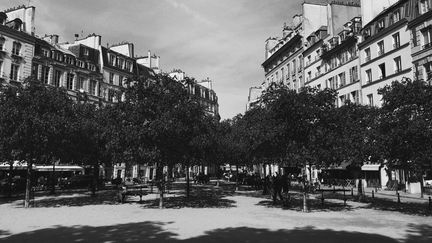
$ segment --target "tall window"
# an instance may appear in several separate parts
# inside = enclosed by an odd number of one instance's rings
[[[96,91],[97,82],[94,80],[90,80],[90,88],[89,92],[90,94],[95,95],[97,94]]]
[[[385,50],[384,49],[384,41],[381,41],[377,43],[378,47],[378,54],[379,56],[384,54]]]
[[[0,78],[4,76],[2,72],[3,60],[0,59]]]
[[[368,101],[368,105],[373,106],[374,105],[373,98],[373,94],[368,94],[367,97]]]
[[[349,72],[350,76],[350,82],[354,82],[358,80],[358,68],[357,66],[353,66],[355,67],[350,68]]]
[[[115,65],[115,56],[111,54],[109,54],[109,64],[113,66]]]
[[[61,75],[61,71],[59,70],[54,70],[54,74],[53,85],[57,87],[60,87]]]
[[[19,65],[17,64],[13,63],[11,64],[10,79],[14,81],[18,81],[18,79]]]
[[[400,56],[395,58],[394,59],[394,63],[395,73],[398,73],[402,71],[402,67],[401,58]]]
[[[39,78],[38,75],[39,64],[35,63],[33,63],[32,66],[32,76],[33,76],[37,79]]]
[[[14,55],[20,55],[21,45],[21,43],[17,42],[13,42],[12,53]]]
[[[124,68],[123,64],[124,66],[124,59],[120,58],[119,57],[118,63],[118,67],[123,69]]]
[[[371,69],[367,69],[369,70],[366,70],[366,79],[367,83],[373,82],[372,81],[372,74]]]
[[[423,48],[424,49],[432,47],[431,43],[432,41],[432,28],[427,28],[421,31],[422,34]]]
[[[336,82],[334,77],[331,77],[328,81],[329,85],[328,85],[330,89],[337,89]]]
[[[73,85],[74,75],[75,74],[69,73],[67,75],[67,88],[68,90],[72,90],[73,89]]]
[[[343,72],[338,75],[339,77],[340,87],[344,86],[346,85],[345,72]]]
[[[120,75],[119,76],[119,81],[118,85],[120,86],[124,85],[123,84],[124,77]]]
[[[0,51],[3,51],[4,44],[4,40],[0,40]]]
[[[112,84],[114,83],[114,73],[111,73],[110,71],[109,76],[109,83]]]
[[[378,66],[380,70],[380,74],[381,73],[380,79],[384,79],[386,76],[386,74],[385,63],[383,63],[379,65]]]
[[[285,70],[283,67],[281,70],[281,82],[284,82],[285,80]]]
[[[371,60],[371,53],[370,48],[366,48],[368,49],[365,49],[365,62],[367,62]]]
[[[78,88],[78,90],[81,90],[86,91],[85,86],[85,78],[83,77],[79,77]]]
[[[49,76],[50,68],[47,66],[42,66],[41,81],[46,84],[48,84],[49,80]]]
[[[394,23],[398,22],[399,21],[401,17],[400,11],[399,9],[397,10],[393,13],[393,19]]]
[[[393,46],[395,49],[400,47],[400,37],[399,32],[392,35],[393,42]]]

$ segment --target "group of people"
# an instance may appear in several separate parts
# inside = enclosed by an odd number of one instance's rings
[[[277,172],[272,176],[268,175],[264,178],[263,189],[263,194],[270,194],[272,197],[274,203],[276,203],[278,199],[278,197],[281,201],[285,201],[283,195],[283,193],[288,194],[290,183],[290,178],[287,174],[281,175]]]

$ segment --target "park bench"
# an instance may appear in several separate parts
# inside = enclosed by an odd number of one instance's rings
[[[142,196],[144,196],[148,194],[146,190],[147,186],[148,185],[144,185],[140,184],[141,185],[122,185],[119,189],[118,195],[118,199],[120,203],[124,203],[127,196],[139,196],[140,198],[140,203],[142,200]]]

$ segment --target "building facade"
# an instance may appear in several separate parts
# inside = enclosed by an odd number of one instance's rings
[[[402,0],[395,4],[391,5],[364,26],[362,32],[362,42],[358,44],[360,55],[361,68],[362,102],[364,104],[375,106],[381,106],[381,97],[378,93],[379,89],[391,84],[394,81],[399,81],[405,77],[410,78],[413,76],[412,69],[412,63],[410,41],[410,34],[407,25],[408,25],[406,0]]]
[[[32,60],[35,47],[35,43],[34,38],[31,33],[27,32],[25,26],[31,26],[31,23],[26,23],[22,20],[18,18],[12,18],[13,14],[7,12],[0,12],[0,82],[4,85],[10,84],[14,85],[23,82],[25,78],[29,77],[31,75],[32,65]]]

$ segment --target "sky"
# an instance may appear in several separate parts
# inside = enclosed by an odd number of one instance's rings
[[[264,79],[263,63],[265,40],[271,36],[280,36],[284,22],[289,23],[293,15],[300,12],[301,0],[72,0],[31,0],[29,5],[36,6],[35,26],[37,35],[58,34],[61,42],[73,42],[75,33],[85,36],[94,33],[102,36],[102,43],[111,45],[125,41],[135,43],[135,55],[147,55],[148,50],[160,57],[160,66],[165,73],[175,69],[181,69],[189,76],[195,78],[199,81],[208,78],[212,80],[212,86],[219,99],[219,109],[222,119],[231,118],[239,113],[245,113],[249,87],[260,85]],[[23,4],[29,4],[29,0],[1,0],[0,10]]]

